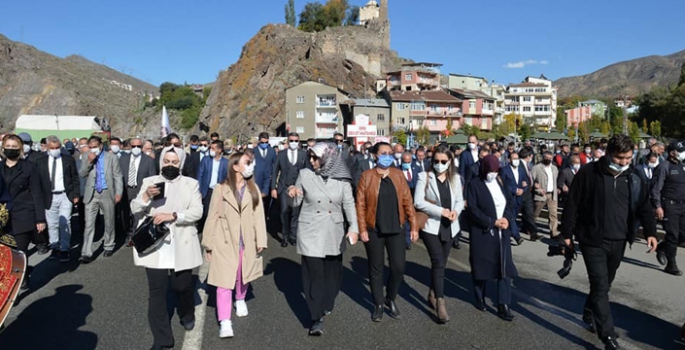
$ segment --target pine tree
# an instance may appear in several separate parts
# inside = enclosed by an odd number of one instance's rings
[[[288,0],[288,2],[285,6],[285,19],[287,24],[295,28],[296,22],[295,7],[294,0]]]

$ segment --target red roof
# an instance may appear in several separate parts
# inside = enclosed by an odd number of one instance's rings
[[[407,102],[415,101],[417,100],[427,102],[461,103],[462,100],[451,95],[443,91],[439,90],[434,90],[430,91],[390,91],[390,99],[394,102],[400,101]]]

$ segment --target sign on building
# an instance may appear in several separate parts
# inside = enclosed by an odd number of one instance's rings
[[[377,125],[348,125],[347,130],[347,137],[375,137],[377,134]]]

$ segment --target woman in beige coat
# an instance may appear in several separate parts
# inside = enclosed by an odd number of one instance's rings
[[[228,175],[222,184],[215,186],[210,203],[207,220],[203,232],[202,243],[206,250],[206,258],[210,263],[208,283],[217,287],[217,304],[218,318],[221,325],[220,338],[233,337],[231,318],[233,290],[236,294],[236,316],[240,317],[247,316],[248,312],[245,300],[248,284],[263,275],[263,262],[260,254],[267,246],[266,226],[260,192],[252,178],[255,165],[250,157],[242,153],[235,153],[229,157]]]

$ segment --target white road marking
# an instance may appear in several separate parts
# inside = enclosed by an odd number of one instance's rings
[[[202,348],[203,335],[207,302],[208,297],[205,289],[206,285],[202,282],[206,280],[208,274],[209,264],[206,260],[201,267],[198,274],[198,281],[196,287],[201,302],[195,307],[195,328],[191,331],[186,331],[182,349],[185,350],[201,350]]]

